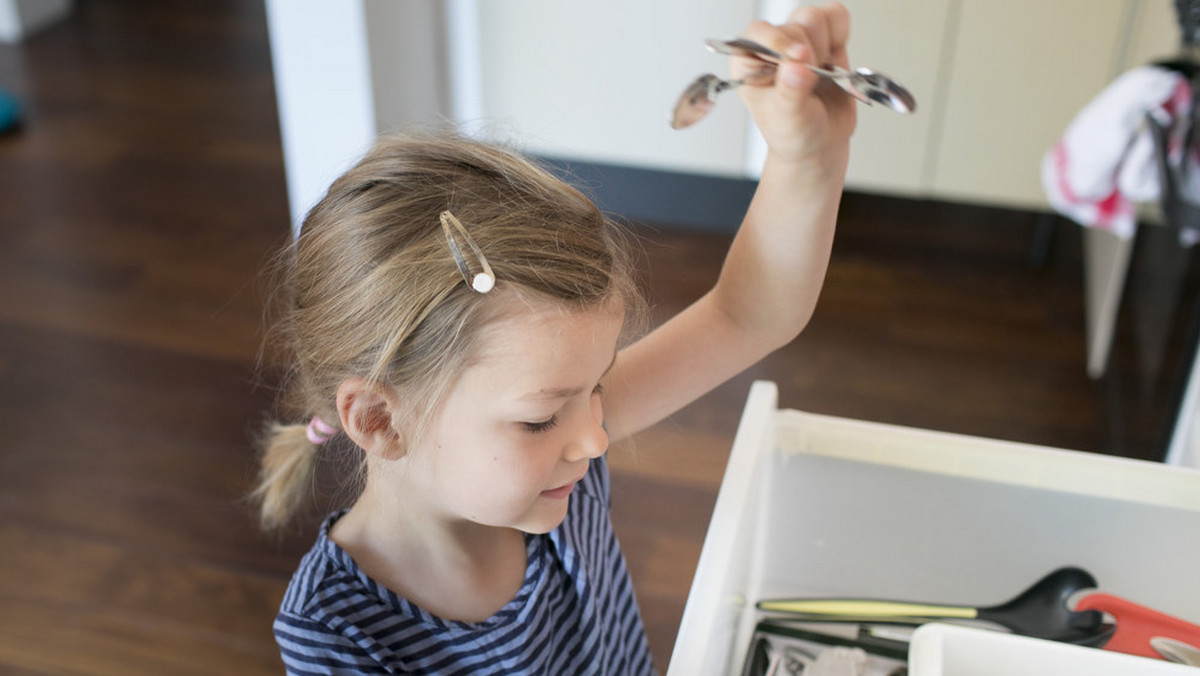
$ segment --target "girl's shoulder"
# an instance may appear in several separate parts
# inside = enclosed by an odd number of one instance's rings
[[[355,603],[365,596],[377,596],[369,580],[362,572],[352,558],[329,537],[330,528],[346,511],[342,510],[329,515],[322,524],[316,541],[302,559],[290,582],[281,606],[281,612],[290,612],[306,617],[315,617],[334,604],[333,599]]]

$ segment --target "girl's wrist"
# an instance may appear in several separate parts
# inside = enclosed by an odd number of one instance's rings
[[[844,182],[849,155],[847,146],[844,152],[827,153],[795,157],[780,153],[776,153],[769,150],[763,166],[763,173],[777,174],[790,182],[799,182],[817,187],[835,188],[840,189]]]

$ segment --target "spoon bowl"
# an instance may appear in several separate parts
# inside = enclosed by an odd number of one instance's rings
[[[886,76],[866,68],[858,68],[854,72],[858,79],[858,88],[864,91],[870,99],[898,112],[905,113],[915,112],[916,102],[913,96],[909,91]]]
[[[768,66],[744,78],[732,80],[725,80],[711,73],[702,75],[687,86],[679,98],[672,113],[671,124],[672,129],[683,129],[691,126],[703,119],[711,110],[715,104],[717,95],[726,90],[746,84],[752,84],[773,76],[775,70],[775,66]]]

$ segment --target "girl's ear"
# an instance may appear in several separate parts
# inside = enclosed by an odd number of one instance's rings
[[[350,439],[368,453],[384,459],[397,459],[404,455],[405,446],[403,437],[395,422],[398,418],[398,398],[394,390],[383,385],[370,382],[362,378],[354,377],[343,382],[337,390],[336,401],[342,429]]]

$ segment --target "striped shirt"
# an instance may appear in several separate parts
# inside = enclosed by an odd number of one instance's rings
[[[489,619],[478,623],[442,620],[369,578],[327,534],[340,514],[331,515],[292,579],[273,627],[288,674],[577,674],[622,676],[653,674],[647,642],[625,561],[611,525],[609,477],[602,457],[592,461],[591,469],[573,492],[566,519],[556,530],[544,535],[526,535],[527,563],[525,580],[516,597]]]

